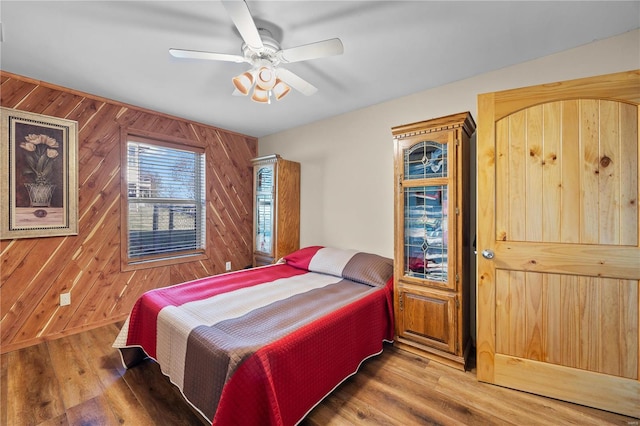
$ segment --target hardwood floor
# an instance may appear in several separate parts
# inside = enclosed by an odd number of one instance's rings
[[[201,420],[183,400],[180,393],[160,372],[156,363],[149,361],[129,370],[123,368],[118,354],[111,346],[120,326],[115,324],[1,355],[0,425],[201,425]],[[388,345],[382,354],[366,361],[357,373],[338,387],[300,423],[305,426],[320,425],[554,425],[566,424],[587,425],[639,425],[640,420],[477,382],[474,371],[462,372],[418,357]]]

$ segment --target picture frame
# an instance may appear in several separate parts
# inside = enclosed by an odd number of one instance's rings
[[[76,121],[38,114],[4,107],[0,107],[0,150],[1,154],[0,169],[1,182],[0,187],[0,239],[32,238],[58,236],[78,235],[78,180],[77,176],[78,128]]]

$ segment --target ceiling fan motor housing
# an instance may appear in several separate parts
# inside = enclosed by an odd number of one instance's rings
[[[247,61],[252,64],[254,68],[258,68],[260,66],[259,62],[268,61],[272,67],[276,66],[282,61],[278,54],[281,50],[280,45],[276,40],[272,38],[267,30],[259,29],[263,44],[263,48],[257,51],[252,49],[247,43],[243,43],[241,48],[243,55]]]

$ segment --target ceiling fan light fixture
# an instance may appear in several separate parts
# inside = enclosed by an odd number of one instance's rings
[[[290,92],[291,88],[286,84],[279,79],[276,79],[276,82],[273,89],[272,88],[272,92],[274,96],[278,101],[288,94]]]
[[[276,71],[271,67],[263,66],[258,69],[256,79],[256,85],[261,89],[267,91],[272,89],[276,83]]]
[[[247,71],[233,78],[232,81],[237,90],[244,96],[248,95],[249,92],[254,83],[254,77],[252,73]]]
[[[257,86],[253,89],[253,93],[251,99],[256,102],[261,103],[270,103],[269,91],[267,90],[263,90]]]

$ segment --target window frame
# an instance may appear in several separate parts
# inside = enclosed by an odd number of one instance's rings
[[[207,201],[208,195],[205,182],[203,205],[204,205],[201,225],[204,233],[203,240],[204,248],[171,253],[131,258],[129,256],[129,216],[128,147],[129,142],[139,142],[173,149],[190,151],[205,155],[205,162],[203,171],[206,175],[207,161],[204,145],[190,140],[141,130],[121,129],[121,200],[120,204],[121,216],[121,271],[128,271],[172,265],[204,260],[208,259],[207,250],[208,243],[207,216]]]

